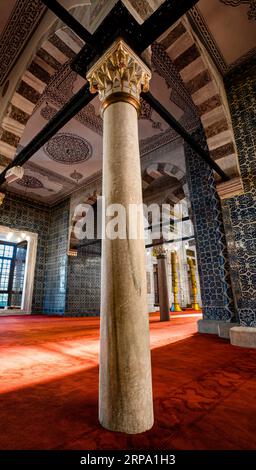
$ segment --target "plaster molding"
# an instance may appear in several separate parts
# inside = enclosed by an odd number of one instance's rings
[[[9,19],[0,37],[0,55],[1,59],[0,64],[0,86],[2,86],[15,62],[21,53],[26,43],[36,28],[47,8],[42,4],[40,0],[20,0],[16,2]]]

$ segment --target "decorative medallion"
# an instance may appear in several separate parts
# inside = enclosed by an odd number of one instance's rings
[[[22,179],[18,180],[17,179],[17,184],[26,188],[35,189],[39,189],[44,187],[41,181],[38,179],[32,176],[26,175],[24,175]]]
[[[81,137],[71,134],[65,133],[60,133],[55,135],[52,139],[45,144],[44,150],[48,157],[57,162],[63,164],[71,165],[80,163],[88,160],[92,155],[92,148],[90,143],[85,139]]]
[[[220,2],[226,5],[235,7],[240,5],[245,4],[249,5],[248,18],[250,20],[256,20],[256,0],[220,0]]]

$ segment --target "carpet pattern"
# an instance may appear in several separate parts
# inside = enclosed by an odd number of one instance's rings
[[[65,318],[40,316],[18,317],[0,317],[0,449],[160,449],[256,449],[256,350],[233,347],[229,342],[210,335],[197,335],[196,330],[197,316],[172,318],[170,322],[160,323],[158,315],[151,315],[150,320],[154,399],[155,423],[151,430],[143,434],[131,436],[104,430],[97,421],[99,325],[99,318]]]

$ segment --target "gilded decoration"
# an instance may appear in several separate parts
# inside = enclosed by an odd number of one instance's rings
[[[106,53],[91,69],[87,75],[87,78],[90,84],[90,91],[93,93],[99,92],[100,100],[103,102],[111,95],[115,93],[120,93],[128,95],[133,99],[139,101],[140,92],[143,91],[145,92],[149,90],[149,82],[151,78],[151,73],[149,69],[135,54],[126,44],[124,41],[119,39],[109,49]],[[119,96],[119,100],[121,100],[121,96]]]

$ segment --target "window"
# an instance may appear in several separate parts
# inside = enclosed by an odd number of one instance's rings
[[[27,245],[27,242],[22,242],[18,244],[4,242],[0,242],[0,308],[11,307],[15,307],[20,308],[21,306],[23,285],[24,281],[25,265]]]

